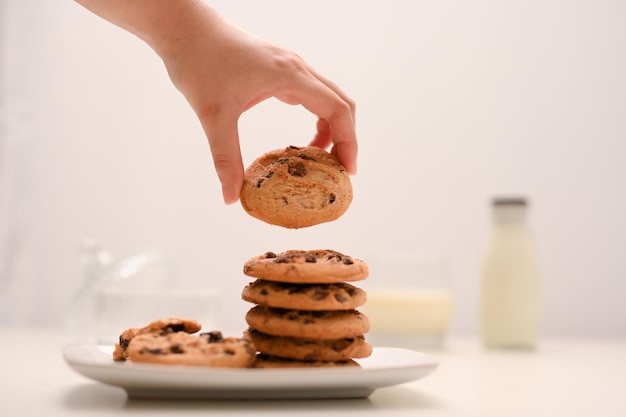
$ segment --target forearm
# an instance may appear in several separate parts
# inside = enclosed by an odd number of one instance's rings
[[[185,37],[192,37],[198,25],[210,25],[217,27],[223,23],[221,16],[202,0],[74,0],[102,18],[135,35],[147,43],[162,57],[167,55],[176,49],[176,44],[186,41]]]

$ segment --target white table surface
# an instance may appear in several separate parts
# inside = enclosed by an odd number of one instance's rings
[[[163,401],[129,400],[122,389],[94,382],[74,372],[64,361],[61,353],[68,340],[62,331],[50,329],[0,327],[1,341],[0,350],[4,363],[0,372],[0,416],[37,416],[102,416],[128,414],[158,416],[205,416],[210,414],[224,416],[327,416],[498,416],[626,416],[626,340],[544,340],[536,352],[485,351],[476,340],[449,340],[443,350],[427,352],[440,358],[441,365],[434,373],[421,380],[376,390],[368,399],[333,400],[197,401]]]

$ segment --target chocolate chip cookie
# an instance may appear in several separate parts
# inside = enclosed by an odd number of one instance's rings
[[[196,335],[183,332],[167,333],[168,334],[146,333],[135,336],[130,342],[128,348],[128,358],[133,362],[175,365],[242,368],[252,366],[256,358],[256,349],[251,341],[246,338],[223,337],[220,332],[213,332]]]
[[[160,319],[150,322],[147,326],[136,328],[130,328],[124,331],[119,337],[119,341],[116,343],[113,355],[113,360],[123,360],[127,358],[127,349],[129,344],[132,339],[139,335],[148,333],[163,334],[182,332],[189,333],[195,333],[201,329],[201,325],[196,320],[184,318],[168,318],[166,319]]]
[[[251,327],[263,333],[278,336],[286,336],[315,339],[334,339],[356,337],[369,331],[370,325],[368,317],[356,310],[332,311],[305,311],[274,308],[257,305],[248,311],[245,317],[247,324]]]
[[[309,368],[332,367],[360,367],[360,365],[355,361],[351,359],[338,361],[325,361],[319,360],[305,361],[278,357],[262,354],[258,354],[255,362],[253,366],[255,368]]]
[[[244,337],[252,341],[260,353],[277,357],[309,361],[341,361],[356,358],[364,358],[370,356],[372,352],[372,346],[365,341],[365,337],[362,335],[354,337],[335,339],[315,339],[274,336],[263,333],[255,329],[249,328]]]
[[[246,170],[244,181],[240,194],[240,200],[243,208],[250,215],[267,223],[288,228],[302,228],[336,220],[348,209],[353,197],[353,190],[349,175],[336,157],[323,149],[315,147],[301,147],[291,146],[286,148],[269,152],[256,159]]]
[[[262,255],[254,257],[244,263],[244,274],[254,277],[271,281],[297,283],[338,283],[346,281],[357,281],[365,279],[369,273],[368,265],[363,261],[333,250],[325,249],[317,250],[289,250],[281,253],[267,252]]]
[[[271,307],[302,310],[352,310],[366,303],[366,292],[361,289],[347,283],[323,284],[299,284],[275,282],[258,279],[250,283],[243,289],[242,298],[248,302]]]

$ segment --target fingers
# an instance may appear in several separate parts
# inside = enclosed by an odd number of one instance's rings
[[[229,112],[225,108],[221,108],[214,111],[198,115],[209,142],[214,164],[217,174],[222,186],[222,191],[223,199],[226,204],[233,204],[239,199],[239,195],[244,179],[244,170],[240,148],[239,138],[237,125],[239,116],[239,111]]]
[[[356,174],[358,146],[355,129],[356,106],[355,102],[334,83],[320,74],[312,68],[308,70],[319,80],[339,96],[349,107],[352,120],[352,123],[347,132],[340,130],[343,129],[331,120],[319,119],[317,125],[317,135],[312,142],[320,141],[322,137],[327,136],[325,148],[332,142],[334,146],[331,152],[342,162],[348,173],[352,175]]]
[[[312,140],[309,145],[318,147],[326,149],[332,144],[332,139],[331,134],[330,127],[328,123],[325,119],[319,118],[317,122],[316,129],[316,134]]]
[[[276,96],[281,100],[293,103],[299,103],[320,118],[317,124],[317,132],[310,145],[326,148],[332,143],[334,145],[331,152],[336,155],[350,174],[356,174],[356,163],[358,148],[355,130],[355,104],[342,90],[311,68],[307,68],[308,72],[301,72],[294,81],[293,88],[283,98]]]
[[[352,117],[354,124],[355,118],[356,106],[353,100],[334,83],[319,73],[312,67],[307,67],[308,71],[325,85],[333,91],[343,100],[349,105]]]
[[[356,165],[357,149],[342,145],[334,145],[330,152],[335,155],[342,163],[346,169],[348,173],[352,175],[356,174]],[[310,143],[309,146],[314,146],[326,149],[329,145],[333,143],[330,126],[325,119],[319,118],[317,124],[317,132],[314,138]]]

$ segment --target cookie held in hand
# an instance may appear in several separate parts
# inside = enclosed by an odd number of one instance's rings
[[[293,229],[307,227],[336,220],[345,213],[352,201],[353,191],[349,175],[337,158],[323,149],[315,147],[299,147],[291,146],[284,149],[269,152],[256,159],[248,168],[245,173],[244,183],[239,196],[243,208],[250,215],[267,223]]]

